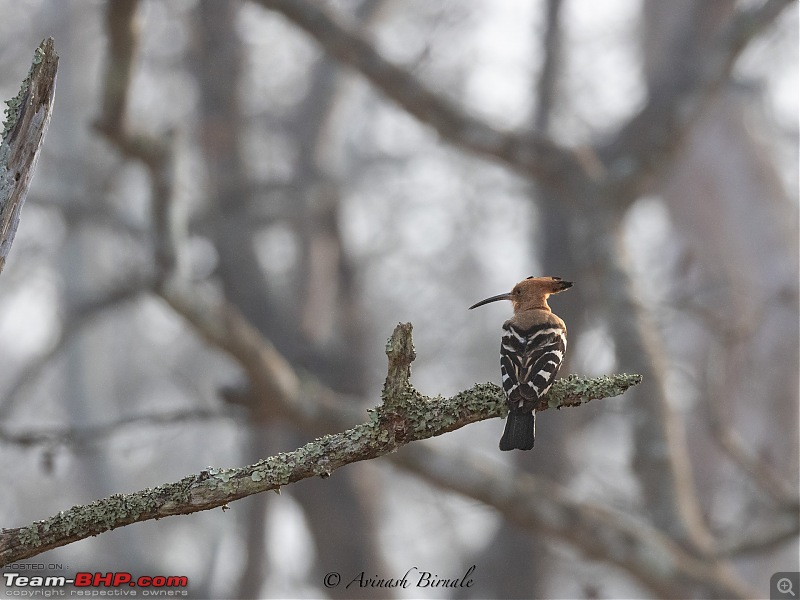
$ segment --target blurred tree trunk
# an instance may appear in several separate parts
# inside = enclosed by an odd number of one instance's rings
[[[479,585],[485,586],[488,595],[505,598],[546,597],[550,573],[554,572],[554,557],[550,551],[549,540],[524,534],[504,521],[493,541],[476,561],[489,569],[488,581],[483,578]],[[532,275],[554,275],[569,279],[578,278],[578,268],[571,253],[573,233],[569,209],[546,189],[532,183],[530,187],[531,199],[539,208],[531,262],[540,265],[540,271]],[[513,457],[524,469],[565,485],[571,473],[567,450],[570,432],[585,416],[586,410],[559,413],[556,418],[541,414],[537,423],[537,447],[535,453],[516,453]],[[558,76],[562,69],[561,22],[562,0],[548,0],[545,4],[545,29],[540,50],[543,56],[540,76],[531,89],[536,98],[534,112],[531,116],[532,130],[545,137],[551,136],[550,126],[553,106],[558,100]],[[568,324],[571,345],[581,336],[582,309],[586,301],[582,296],[579,284],[574,291],[559,297],[557,312]],[[562,373],[570,372],[569,352]]]
[[[63,387],[60,394],[68,421],[78,427],[85,427],[113,420],[123,409],[115,392],[117,368],[131,357],[108,352],[110,341],[103,330],[84,331],[64,346]],[[89,291],[98,285],[98,257],[93,234],[80,224],[71,224],[59,254],[58,272],[63,273],[61,305],[65,314],[70,314],[75,307],[86,301]],[[75,462],[77,503],[104,497],[117,488],[119,482],[114,479],[114,471],[105,452],[89,452]],[[76,4],[60,3],[52,9],[59,15],[55,21],[61,25],[53,33],[58,41],[59,52],[63,55],[83,55],[85,41],[80,32],[86,13]],[[99,541],[99,551],[111,561],[125,561],[133,567],[144,558],[139,551],[140,546],[130,542],[137,537],[134,532],[127,532],[123,535]],[[75,77],[61,77],[58,82],[58,109],[72,116],[80,114],[79,108],[85,101],[85,82]],[[79,169],[65,169],[60,172],[59,187],[71,193],[92,187],[91,174]],[[66,119],[69,126],[67,136],[71,143],[85,136],[79,118]]]
[[[783,455],[785,472],[798,472],[792,448],[797,448],[794,405],[789,399],[797,397],[796,367],[797,363],[797,262],[787,266],[783,257],[796,254],[797,242],[791,211],[773,170],[747,168],[760,162],[739,116],[730,124],[730,107],[723,103],[708,112],[688,141],[689,146],[676,157],[676,168],[668,169],[666,195],[682,167],[701,179],[695,189],[684,188],[675,194],[684,204],[672,205],[674,212],[693,222],[685,231],[696,236],[706,255],[699,260],[710,270],[696,281],[697,289],[681,287],[674,294],[699,299],[708,288],[728,290],[727,298],[708,299],[717,307],[739,304],[713,315],[712,328],[728,321],[725,355],[730,353],[736,360],[725,359],[719,377],[728,391],[744,390],[747,396],[738,398],[745,414],[759,412],[771,400],[774,409],[761,413],[751,424],[763,423],[753,438],[762,442],[757,449],[767,456]],[[611,300],[609,331],[614,337],[621,369],[643,373],[650,390],[633,390],[629,403],[633,416],[635,448],[634,468],[642,486],[644,511],[658,527],[702,552],[710,549],[712,543],[701,507],[711,506],[722,498],[698,498],[694,484],[697,476],[715,490],[723,490],[717,475],[720,456],[700,446],[709,439],[702,410],[695,417],[674,405],[673,392],[667,393],[666,381],[676,355],[694,337],[702,349],[708,333],[700,330],[675,332],[682,341],[677,347],[672,332],[662,338],[650,308],[626,306],[637,301],[621,241],[619,224],[635,196],[607,198],[607,191],[589,186],[579,201],[579,209],[567,217],[556,199],[541,195],[541,258],[547,272],[560,275],[571,272],[588,283],[586,301],[593,296],[589,283],[597,273],[607,273],[600,285],[605,291],[595,297]],[[645,13],[649,94],[657,99],[681,85],[681,79],[692,67],[687,63],[704,51],[717,29],[730,18],[735,7],[730,2],[679,3],[650,2]],[[489,554],[516,576],[495,584],[508,596],[519,596],[524,589],[543,596],[546,582],[546,549],[512,541],[512,534],[503,526]],[[735,135],[748,150],[730,158],[738,178],[703,163],[716,161],[716,148],[729,147]],[[567,470],[557,457],[566,452],[562,446],[561,452],[537,454],[534,468],[559,480]],[[748,364],[749,347],[746,336],[763,331],[781,330],[774,340],[766,334],[755,348],[762,362]],[[560,418],[558,425],[542,428],[542,437],[554,434],[547,447],[556,449],[567,436],[567,423]],[[570,323],[580,324],[576,294],[559,304],[559,313]],[[781,447],[768,447],[765,435],[775,414],[782,422]],[[553,90],[541,90],[538,125],[546,124],[546,108]],[[746,376],[749,372],[764,380],[754,384],[765,401],[754,402]],[[737,186],[741,202],[739,210],[725,204],[735,197],[725,186]],[[710,185],[718,196],[707,204],[696,201]],[[770,378],[770,360],[792,381]],[[705,131],[705,120],[718,121],[717,131]],[[751,211],[757,211],[758,226],[750,232]],[[695,320],[701,321],[708,308],[700,303]],[[705,430],[687,443],[687,431]],[[752,198],[765,198],[763,206],[751,207]],[[570,327],[570,340],[577,338],[579,327]],[[615,285],[628,288],[615,296]],[[597,260],[608,263],[599,271]],[[738,246],[730,247],[730,233]],[[714,259],[728,261],[715,266]],[[750,174],[752,181],[740,181]],[[703,215],[694,216],[692,207]]]
[[[301,256],[291,290],[277,289],[266,279],[255,252],[254,235],[258,232],[241,147],[245,132],[239,109],[239,95],[242,85],[242,49],[235,23],[239,4],[204,1],[199,4],[200,35],[198,79],[200,83],[201,129],[208,174],[215,242],[220,257],[218,273],[227,297],[272,341],[293,364],[300,365],[338,392],[364,394],[363,321],[357,311],[354,271],[344,251],[338,226],[339,194],[336,182],[326,175],[318,163],[319,145],[328,142],[323,134],[336,94],[336,67],[324,56],[314,71],[307,99],[301,102],[291,125],[299,145],[299,160],[290,190],[291,200],[276,208],[277,219],[289,225],[299,242]],[[291,490],[303,507],[317,550],[317,558],[310,585],[320,585],[326,571],[383,573],[384,568],[375,538],[378,531],[362,490],[363,484],[356,485],[353,471],[338,477],[297,486]],[[266,496],[249,503],[247,530],[247,560],[240,590],[241,597],[256,597],[262,588],[266,568],[265,523]],[[251,407],[261,426],[250,435],[247,462],[290,446],[302,445],[307,437],[287,434],[281,422],[270,416],[271,408],[263,405]],[[342,587],[330,593],[357,596],[363,592]]]
[[[675,332],[681,347],[694,349],[685,359],[699,364],[697,387],[700,404],[692,409],[688,434],[698,485],[705,507],[725,507],[729,488],[723,481],[732,479],[742,486],[743,472],[720,454],[720,447],[708,433],[709,412],[742,437],[749,452],[765,461],[795,491],[798,485],[797,375],[798,357],[798,245],[797,214],[774,167],[766,159],[771,153],[752,132],[762,128],[748,126],[760,116],[747,113],[748,89],[734,84],[724,88],[691,130],[680,155],[655,188],[668,207],[676,231],[684,245],[686,256],[675,275],[672,293],[676,305],[685,310],[686,320],[676,323]],[[686,27],[690,2],[661,2],[650,0],[645,5],[642,37],[652,94],[667,76],[664,72],[677,66],[664,61],[665,46]],[[719,24],[736,8],[733,3],[717,1],[708,6]],[[696,39],[698,53],[711,36]],[[785,550],[796,561],[796,544]],[[752,508],[739,507],[735,510],[750,512]],[[758,575],[768,580],[770,572]]]

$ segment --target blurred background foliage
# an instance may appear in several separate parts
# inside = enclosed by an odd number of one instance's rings
[[[736,593],[765,596],[772,572],[798,569],[798,4],[723,0],[552,0],[175,1],[0,0],[0,97],[13,97],[40,39],[52,35],[61,58],[54,115],[12,252],[0,282],[0,522],[7,527],[23,525],[79,503],[170,481],[209,466],[235,466],[299,446],[327,429],[286,415],[251,390],[237,360],[209,343],[155,291],[166,273],[206,287],[241,311],[303,377],[310,376],[363,410],[378,403],[385,370],[384,341],[399,320],[414,323],[417,356],[412,379],[422,393],[450,395],[479,381],[499,381],[498,338],[508,305],[469,314],[465,307],[530,275],[556,275],[575,282],[575,288],[551,302],[571,330],[566,373],[640,372],[646,383],[619,398],[540,416],[535,451],[500,455],[501,422],[488,421],[397,452],[397,458],[353,465],[332,476],[233,503],[231,510],[138,524],[44,554],[34,561],[82,570],[188,575],[195,597],[420,597],[420,590],[325,589],[323,575],[401,577],[411,566],[453,579],[475,564],[472,589],[423,591],[425,597],[708,597]],[[624,556],[637,546],[597,554],[581,543],[598,533],[580,528],[563,535],[520,522],[469,473],[472,460],[510,478],[521,472],[557,486],[570,502],[623,514],[674,541],[707,575],[656,581]],[[345,54],[363,40],[411,78],[365,76],[330,56],[336,35]],[[534,140],[529,154],[487,141],[486,133]],[[449,486],[423,467],[429,462],[461,483]],[[403,464],[403,452],[424,452],[415,469]],[[443,102],[440,115],[415,85]],[[318,8],[335,19],[302,21]],[[752,32],[730,41],[753,14]],[[481,125],[467,129],[449,111]],[[652,557],[654,573],[669,559]]]

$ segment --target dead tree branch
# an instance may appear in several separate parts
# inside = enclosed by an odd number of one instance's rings
[[[321,437],[292,452],[279,454],[245,467],[224,469],[208,469],[175,482],[129,494],[118,494],[84,505],[78,505],[45,520],[35,522],[27,527],[0,530],[0,565],[5,565],[70,543],[137,522],[212,509],[247,496],[270,490],[279,491],[281,487],[314,476],[325,478],[344,465],[385,455],[408,443],[440,435],[478,421],[503,415],[507,412],[501,388],[493,384],[479,384],[450,398],[424,396],[415,390],[409,380],[411,362],[414,358],[410,324],[399,324],[387,344],[386,351],[389,361],[389,371],[383,391],[383,403],[373,411],[371,420],[343,432]],[[618,395],[642,380],[639,375],[617,375],[595,379],[588,379],[572,376],[559,381],[542,401],[538,410],[580,405],[591,400]]]
[[[20,215],[52,114],[58,60],[52,37],[42,42],[36,50],[31,68],[16,97],[6,102],[6,119],[0,144],[0,272],[2,272],[18,227]]]

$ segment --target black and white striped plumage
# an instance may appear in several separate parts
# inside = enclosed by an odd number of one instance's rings
[[[501,361],[502,383],[509,407],[509,412],[504,432],[499,445],[501,450],[529,450],[533,448],[535,437],[535,411],[541,398],[549,391],[562,364],[567,347],[567,332],[565,322],[551,311],[547,302],[548,297],[572,287],[573,283],[549,276],[545,277],[530,277],[516,284],[511,292],[491,297],[474,304],[470,309],[500,300],[511,300],[514,311],[513,317],[504,324],[501,348]]]
[[[502,384],[509,406],[509,413],[503,436],[500,442],[500,450],[518,449],[529,450],[534,447],[535,431],[535,410],[540,398],[548,392],[561,366],[567,347],[566,330],[562,324],[550,319],[525,328],[511,319],[504,324],[501,348],[501,362]]]

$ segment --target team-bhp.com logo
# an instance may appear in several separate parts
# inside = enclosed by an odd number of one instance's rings
[[[12,572],[2,574],[7,589],[25,588],[30,589],[44,589],[63,588],[67,586],[73,586],[77,588],[118,588],[122,587],[143,588],[142,595],[148,595],[147,590],[152,590],[152,595],[163,595],[160,588],[187,588],[189,579],[185,576],[144,576],[134,577],[128,572],[109,572],[105,573],[97,572],[79,572],[70,578],[63,576],[46,576],[24,575]]]

